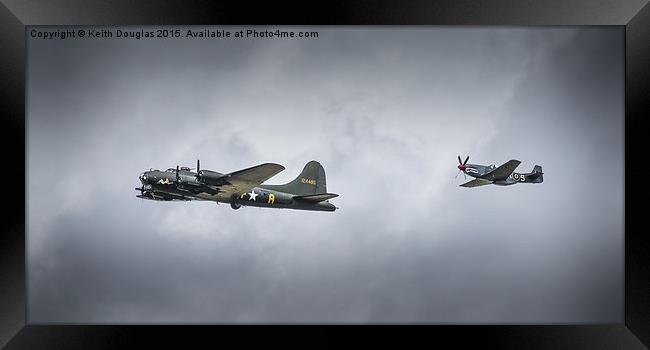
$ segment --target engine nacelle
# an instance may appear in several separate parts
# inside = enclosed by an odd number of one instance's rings
[[[201,183],[212,185],[219,185],[223,183],[224,182],[222,178],[223,174],[216,172],[215,172],[208,170],[201,170],[199,174],[199,178]]]

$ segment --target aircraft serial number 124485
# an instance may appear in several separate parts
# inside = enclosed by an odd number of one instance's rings
[[[338,196],[337,194],[327,193],[325,173],[323,167],[317,161],[311,161],[306,164],[301,174],[295,180],[283,185],[262,185],[263,182],[285,169],[282,165],[271,163],[266,163],[246,169],[224,174],[208,170],[201,170],[198,159],[195,173],[189,167],[171,168],[165,171],[151,170],[140,174],[141,187],[135,189],[141,192],[138,198],[162,201],[175,201],[204,200],[229,203],[234,210],[244,206],[283,208],[319,211],[333,211],[337,209],[329,200]]]

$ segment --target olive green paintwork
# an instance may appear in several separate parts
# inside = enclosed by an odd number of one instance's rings
[[[164,171],[152,170],[140,174],[141,187],[135,189],[142,193],[136,197],[150,200],[167,201],[207,200],[230,204],[233,209],[238,209],[242,206],[247,206],[320,211],[334,211],[338,208],[327,201],[339,195],[327,193],[325,172],[321,164],[315,161],[309,161],[295,180],[283,185],[262,185],[261,183],[284,169],[281,165],[268,163],[226,174],[200,169],[197,161],[197,171],[193,172],[188,168],[171,168]]]

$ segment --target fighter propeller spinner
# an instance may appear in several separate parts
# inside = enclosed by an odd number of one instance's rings
[[[459,171],[456,176],[456,179],[460,173],[463,172],[465,179],[466,177],[466,176],[464,172],[465,166],[467,162],[469,159],[469,155],[468,155],[463,163],[461,160],[461,158],[459,155],[458,158],[459,163],[458,167]]]
[[[520,183],[543,183],[543,176],[542,167],[536,164],[531,173],[517,173],[513,171],[522,163],[518,160],[511,160],[498,167],[491,165],[488,166],[476,164],[467,164],[469,157],[468,155],[463,163],[460,156],[458,156],[459,165],[458,166],[459,172],[456,177],[463,171],[464,176],[469,175],[476,178],[460,185],[462,187],[476,187],[491,184],[505,186]]]
[[[312,161],[306,164],[301,174],[295,180],[283,185],[262,185],[262,183],[286,168],[278,164],[267,163],[225,174],[213,171],[200,169],[200,161],[197,160],[196,173],[187,167],[170,168],[165,171],[155,170],[146,171],[139,176],[142,186],[135,189],[140,191],[138,198],[162,201],[174,201],[205,200],[229,203],[233,209],[238,209],[242,206],[271,207],[321,211],[333,211],[338,209],[328,201],[338,196],[337,194],[327,193],[324,168],[317,161]]]

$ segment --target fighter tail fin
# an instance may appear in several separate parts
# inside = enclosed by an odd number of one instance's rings
[[[532,173],[527,174],[527,180],[529,180],[529,182],[538,183],[544,182],[543,181],[543,174],[542,167],[538,165],[535,165],[533,169]]]
[[[260,187],[301,196],[308,196],[318,194],[327,194],[325,171],[321,164],[315,161],[311,161],[307,163],[298,177],[289,183],[282,185],[264,185]]]

